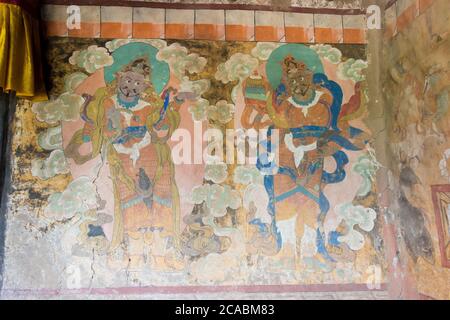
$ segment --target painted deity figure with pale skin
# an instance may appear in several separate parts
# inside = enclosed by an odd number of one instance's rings
[[[168,255],[166,248],[176,248],[179,231],[179,196],[174,177],[174,167],[171,157],[171,151],[167,142],[180,123],[179,103],[169,101],[170,94],[173,90],[167,89],[160,97],[153,88],[151,81],[151,67],[146,58],[134,60],[117,72],[114,81],[105,88],[98,89],[94,96],[87,100],[82,112],[82,118],[85,122],[83,129],[76,133],[66,149],[66,154],[78,163],[82,163],[100,154],[109,166],[114,192],[114,220],[113,235],[110,247],[111,252],[120,247],[124,247],[126,254],[123,261],[128,261],[131,267],[141,268],[145,263],[151,264],[152,268],[161,269],[168,265],[177,269],[180,264],[173,249]],[[87,156],[80,152],[87,144],[91,151]],[[151,259],[147,259],[146,248],[151,248]]]

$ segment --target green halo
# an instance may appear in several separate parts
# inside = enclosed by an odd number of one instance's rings
[[[280,85],[282,77],[282,62],[286,56],[291,55],[297,60],[303,61],[306,65],[314,74],[319,73],[324,73],[323,65],[319,57],[315,51],[304,45],[300,44],[287,44],[279,47],[272,52],[268,60],[266,67],[266,73],[269,81],[273,89],[276,89]]]
[[[106,83],[111,83],[115,78],[115,74],[121,70],[125,66],[137,58],[148,57],[151,67],[151,80],[154,88],[157,93],[160,94],[169,81],[170,73],[169,67],[167,63],[156,59],[156,54],[158,53],[158,49],[147,43],[133,42],[120,47],[111,54],[114,60],[113,64],[104,68],[104,78]]]

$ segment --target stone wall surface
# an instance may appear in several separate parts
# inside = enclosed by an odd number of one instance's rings
[[[383,92],[386,111],[386,138],[389,142],[387,152],[390,158],[385,164],[390,170],[387,196],[388,210],[398,226],[399,246],[399,256],[404,268],[404,275],[420,293],[440,299],[450,299],[449,238],[449,210],[447,199],[449,179],[448,170],[449,102],[448,98],[450,86],[449,69],[450,62],[449,58],[450,46],[449,32],[450,2],[445,1],[396,1],[386,12],[386,20],[383,73]]]

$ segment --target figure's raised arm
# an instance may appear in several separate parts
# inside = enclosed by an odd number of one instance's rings
[[[80,114],[81,119],[84,121],[83,127],[74,134],[71,139],[65,150],[65,152],[68,158],[72,158],[77,164],[82,164],[98,155],[100,151],[103,140],[102,136],[103,126],[98,123],[103,123],[104,115],[103,105],[101,105],[104,100],[105,93],[105,89],[103,88],[98,90],[94,96],[88,95],[87,94],[83,95],[85,101],[81,109]]]
[[[267,95],[267,111],[272,121],[275,125],[276,127],[283,128],[289,128],[289,124],[288,119],[287,119],[285,114],[276,110],[275,109],[273,103],[273,94],[274,93],[270,92]]]

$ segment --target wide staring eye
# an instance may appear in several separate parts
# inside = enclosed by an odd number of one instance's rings
[[[135,82],[135,84],[136,86],[140,86],[140,82]]]

